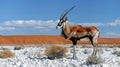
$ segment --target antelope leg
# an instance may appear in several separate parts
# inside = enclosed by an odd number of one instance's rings
[[[73,59],[77,59],[75,48],[76,48],[76,45],[73,45]]]

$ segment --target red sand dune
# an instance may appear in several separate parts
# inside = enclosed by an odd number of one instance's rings
[[[73,43],[69,40],[65,39],[61,36],[57,35],[14,35],[12,36],[0,36],[0,44],[8,45],[13,44],[23,45],[26,44],[26,45],[29,44],[71,44]],[[120,44],[120,38],[101,38],[101,36],[98,40],[98,43],[101,44]],[[79,44],[88,44],[91,42],[83,41],[78,41]]]

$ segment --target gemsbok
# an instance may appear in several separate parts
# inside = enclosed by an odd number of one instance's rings
[[[62,29],[61,35],[66,39],[68,39],[72,41],[73,45],[73,59],[77,59],[75,48],[76,48],[77,40],[79,40],[85,38],[89,39],[89,40],[91,43],[93,47],[93,51],[92,55],[94,55],[95,56],[97,52],[98,48],[98,45],[97,40],[99,36],[99,32],[100,33],[98,29],[94,26],[88,26],[84,27],[80,25],[72,26],[68,23],[67,18],[67,16],[66,16],[75,6],[72,7],[64,11],[61,16],[59,22],[56,27],[58,29],[62,28],[60,29]]]

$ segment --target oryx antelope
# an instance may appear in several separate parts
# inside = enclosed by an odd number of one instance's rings
[[[92,56],[93,55],[96,55],[98,47],[97,40],[99,36],[99,30],[94,26],[84,27],[80,25],[72,26],[68,23],[67,18],[67,16],[66,16],[74,7],[73,5],[73,7],[63,12],[60,18],[60,20],[56,27],[57,28],[61,28],[62,30],[62,32],[61,33],[64,38],[67,39],[71,40],[73,44],[73,56],[74,60],[76,57],[77,59],[75,49],[77,43],[77,39],[78,40],[85,38],[88,38],[93,46],[94,47],[93,52]]]

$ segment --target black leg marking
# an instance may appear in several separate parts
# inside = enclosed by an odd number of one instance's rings
[[[73,39],[72,41],[74,46],[75,45],[77,44],[77,39]]]

